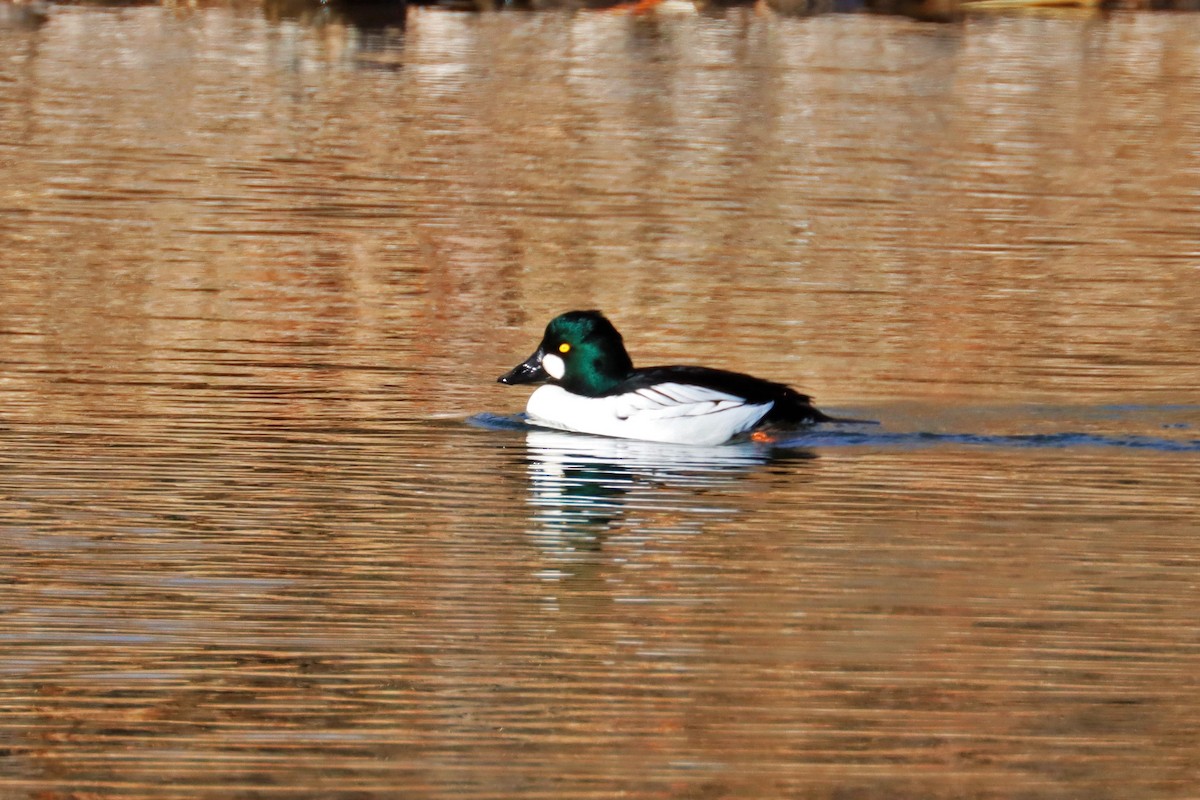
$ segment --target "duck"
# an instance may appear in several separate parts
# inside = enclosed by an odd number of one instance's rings
[[[534,426],[587,434],[664,443],[708,446],[726,443],[744,435],[770,440],[764,429],[806,427],[825,422],[859,422],[829,416],[814,407],[811,397],[783,384],[732,371],[701,366],[676,365],[635,368],[617,328],[598,310],[573,310],[551,319],[534,353],[496,380],[505,385],[542,384],[529,397],[526,409],[527,421]]]

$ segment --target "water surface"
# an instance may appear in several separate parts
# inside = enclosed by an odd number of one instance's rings
[[[1200,20],[1152,13],[980,19],[949,27],[849,14],[797,19],[746,7],[700,17],[674,5],[652,15],[561,11],[470,14],[411,8],[405,29],[370,30],[238,7],[49,8],[43,18],[0,16],[0,610],[0,797],[655,798],[1187,798],[1200,780],[1200,545],[1195,535],[1200,479],[1200,249]],[[528,393],[493,381],[532,350],[547,319],[571,307],[603,308],[622,330],[637,363],[709,363],[795,383],[831,412],[881,420],[880,427],[815,430],[767,446],[675,447],[574,436],[508,424]]]

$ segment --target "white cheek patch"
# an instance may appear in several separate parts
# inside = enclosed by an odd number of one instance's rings
[[[553,354],[547,354],[543,356],[542,363],[543,368],[554,380],[561,380],[565,373],[565,363],[560,356]]]

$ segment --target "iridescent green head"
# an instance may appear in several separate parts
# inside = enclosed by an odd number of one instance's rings
[[[541,382],[556,384],[575,394],[596,397],[610,391],[629,375],[633,367],[619,332],[599,311],[571,311],[558,316],[549,323],[539,347],[527,360],[499,378],[499,382],[511,385]]]

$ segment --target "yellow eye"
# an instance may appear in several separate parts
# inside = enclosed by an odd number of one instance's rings
[[[565,342],[559,345],[558,349],[560,353],[564,354],[568,353],[571,349],[571,345]]]

